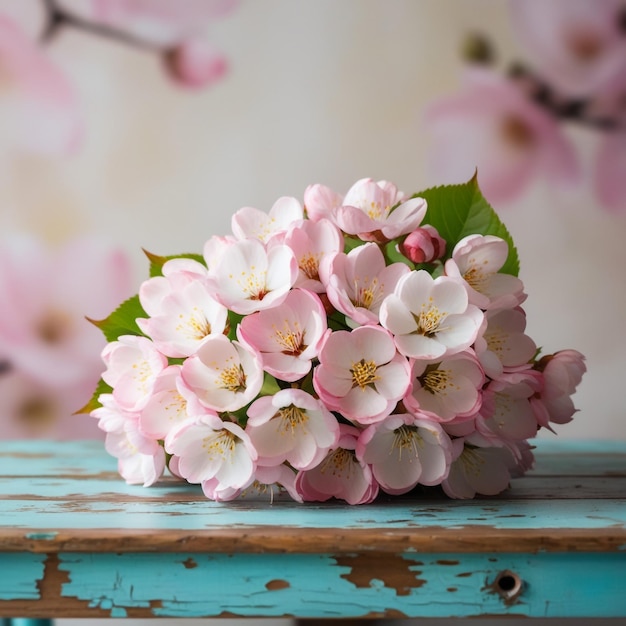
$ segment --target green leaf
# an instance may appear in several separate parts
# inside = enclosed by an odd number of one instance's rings
[[[510,233],[485,198],[479,188],[476,175],[465,184],[457,185],[449,185],[432,188],[413,195],[425,198],[428,204],[428,208],[423,223],[433,225],[447,242],[446,254],[449,259],[454,247],[463,237],[473,234],[492,235],[505,239],[509,246],[509,255],[500,272],[517,276],[519,272],[519,258]]]
[[[147,315],[140,303],[138,295],[135,295],[124,302],[113,312],[106,318],[102,320],[87,319],[102,331],[108,342],[116,341],[121,335],[143,335],[136,322],[136,318],[146,318]]]
[[[91,399],[82,407],[74,412],[74,415],[84,414],[88,414],[92,411],[102,406],[99,400],[100,395],[113,392],[111,387],[101,379],[98,382]]]
[[[150,268],[149,273],[150,277],[161,276],[163,275],[162,270],[164,264],[171,259],[182,258],[187,258],[198,262],[206,268],[206,263],[202,255],[194,253],[188,253],[166,256],[156,255],[144,249],[144,253],[150,261]]]

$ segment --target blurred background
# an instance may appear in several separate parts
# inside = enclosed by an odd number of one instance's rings
[[[466,182],[478,167],[479,183],[510,231],[518,247],[526,290],[527,333],[548,353],[570,347],[586,354],[588,371],[574,398],[579,411],[571,423],[556,428],[559,437],[626,439],[623,386],[626,369],[626,244],[626,47],[624,3],[617,0],[503,2],[499,0],[345,0],[341,1],[235,0],[0,0],[0,436],[98,436],[90,418],[69,416],[87,401],[102,368],[98,357],[104,341],[83,317],[103,318],[148,277],[143,248],[160,255],[201,251],[206,238],[229,231],[231,214],[244,205],[267,211],[278,197],[289,194],[301,199],[306,186],[319,181],[343,193],[359,178],[388,179],[408,193],[449,182]]]
[[[0,392],[2,416],[0,427],[5,436],[29,432],[93,433],[92,424],[62,417],[85,402],[101,367],[97,356],[103,339],[81,317],[104,317],[148,276],[142,248],[160,254],[199,251],[210,235],[229,232],[231,214],[246,204],[267,211],[280,195],[301,197],[306,186],[319,181],[343,193],[360,177],[392,180],[407,194],[446,182],[464,182],[479,168],[479,184],[510,230],[519,250],[527,293],[528,333],[547,353],[570,347],[586,354],[588,371],[574,399],[581,412],[557,433],[563,438],[625,438],[622,383],[626,365],[626,289],[622,271],[626,264],[626,166],[623,4],[611,0],[549,3],[479,0],[309,1],[184,0],[180,2],[129,0],[0,0],[0,231],[1,237]],[[52,358],[67,364],[64,380],[48,375]],[[83,380],[69,369],[80,360]]]

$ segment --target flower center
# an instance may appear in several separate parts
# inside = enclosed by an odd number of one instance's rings
[[[470,474],[477,476],[481,474],[482,467],[486,462],[476,448],[466,445],[459,459],[466,474]]]
[[[380,377],[376,375],[377,369],[377,365],[373,360],[367,361],[362,358],[359,362],[353,363],[351,368],[353,387],[359,386],[362,389],[369,385],[373,385]]]
[[[422,305],[422,310],[415,319],[418,328],[416,333],[429,337],[435,335],[440,328],[440,324],[447,314],[446,312],[440,312],[439,309],[431,304],[427,310],[426,305]]]
[[[327,471],[334,476],[345,474],[348,480],[353,471],[356,457],[354,451],[338,448],[329,454],[321,464],[320,467],[320,473],[324,475]]]
[[[16,417],[18,422],[24,426],[28,431],[34,434],[40,433],[52,425],[55,420],[57,413],[57,408],[51,397],[36,395],[25,399],[18,407]]]
[[[315,280],[319,280],[319,255],[314,255],[311,253],[309,253],[299,259],[299,267],[302,272],[306,275],[308,279]]]
[[[246,388],[246,376],[242,366],[239,364],[221,370],[219,377],[220,387],[234,393],[243,392]]]
[[[268,291],[266,287],[266,272],[264,271],[257,272],[255,266],[250,266],[250,272],[242,271],[240,279],[237,282],[240,287],[250,300],[262,300],[267,295]],[[233,278],[232,273],[229,278]]]
[[[375,201],[371,201],[369,206],[365,206],[365,211],[370,218],[374,220],[380,221],[382,217],[386,217],[389,212],[390,207],[388,206],[382,207],[381,203]]]
[[[39,322],[36,328],[36,332],[40,339],[45,343],[52,346],[61,343],[71,335],[71,320],[70,315],[65,312],[56,310],[49,310],[46,314]]]
[[[578,61],[585,62],[590,62],[599,57],[603,50],[604,46],[602,38],[596,33],[590,32],[584,28],[579,31],[570,33],[567,39],[567,43],[571,52]]]
[[[308,347],[304,343],[304,333],[298,326],[297,321],[294,325],[296,329],[292,329],[287,321],[285,321],[285,331],[274,328],[274,337],[276,342],[283,348],[282,353],[291,356],[298,356]]]
[[[285,434],[289,432],[292,436],[295,434],[297,428],[306,424],[309,418],[307,414],[300,408],[294,405],[289,405],[289,406],[281,408],[275,416],[282,421],[279,430],[280,434]]]
[[[514,116],[509,116],[503,120],[501,128],[502,133],[504,138],[507,143],[517,148],[525,149],[531,146],[534,142],[534,135],[527,123],[518,117]]]
[[[371,311],[373,305],[378,303],[381,299],[383,291],[383,286],[379,284],[377,276],[370,281],[366,280],[360,285],[358,279],[355,280],[355,286],[354,291],[356,295],[355,299],[353,303],[355,307],[362,307]]]
[[[502,357],[505,350],[510,350],[510,348],[506,348],[506,344],[507,334],[499,329],[493,329],[491,332],[485,333],[484,338],[485,339],[489,350],[495,353],[498,357]]]
[[[392,450],[397,450],[398,456],[398,460],[401,460],[403,451],[408,451],[412,457],[418,457],[418,448],[423,447],[424,443],[422,438],[419,434],[418,429],[414,426],[403,425],[393,431],[394,435]]]
[[[464,280],[475,290],[481,292],[481,289],[489,277],[479,268],[475,266],[471,266],[463,275]],[[473,261],[472,259],[470,263]]]
[[[205,437],[202,442],[202,447],[207,451],[208,455],[212,458],[218,457],[224,459],[232,456],[236,446],[236,436],[231,432],[225,429],[224,429],[217,432],[212,436]]]
[[[451,380],[450,371],[448,370],[433,369],[433,370],[428,371],[422,376],[420,380],[424,389],[432,394],[436,394],[446,395],[448,387],[451,387]]]
[[[185,320],[182,313],[178,317],[184,321],[176,327],[177,331],[186,331],[191,338],[200,340],[211,334],[211,324],[199,310],[197,307],[193,307],[191,315]]]

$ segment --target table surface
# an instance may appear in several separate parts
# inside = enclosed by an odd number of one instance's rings
[[[0,615],[21,615],[108,616],[262,616],[295,615],[302,617],[518,615],[577,616],[626,616],[626,601],[618,584],[626,572],[626,442],[538,441],[536,468],[501,496],[464,501],[451,500],[428,491],[354,507],[337,502],[300,504],[284,500],[216,503],[207,500],[198,487],[169,478],[150,488],[126,485],[116,472],[116,460],[107,455],[101,442],[0,442]],[[525,594],[513,597],[494,587],[497,576],[512,569],[532,578],[540,568],[545,591],[539,595],[540,583],[524,583]],[[598,574],[596,583],[589,582],[567,602],[558,598],[572,588],[568,576],[591,566]],[[472,602],[457,599],[474,594]],[[553,588],[557,577],[564,588]],[[463,587],[475,579],[477,587]],[[426,603],[423,589],[430,586]]]

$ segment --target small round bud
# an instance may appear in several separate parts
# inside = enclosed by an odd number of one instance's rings
[[[200,39],[188,39],[165,53],[163,58],[166,70],[169,76],[180,86],[191,89],[205,88],[219,81],[225,74],[228,68],[226,58],[209,43]]]
[[[410,260],[415,263],[428,263],[440,258],[444,255],[445,251],[446,243],[435,228],[429,225],[425,225],[418,228],[409,234],[399,247],[400,252]]]

